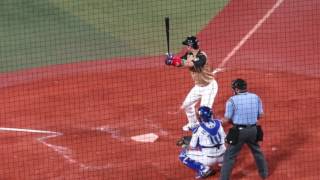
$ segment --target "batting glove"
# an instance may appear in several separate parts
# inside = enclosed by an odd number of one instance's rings
[[[165,64],[168,65],[173,65],[173,61],[174,55],[171,53],[166,53]]]

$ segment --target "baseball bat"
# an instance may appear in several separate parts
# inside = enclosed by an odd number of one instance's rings
[[[169,21],[169,17],[165,17],[165,21],[166,35],[167,47],[168,55],[170,52],[170,45],[169,30],[170,26]]]

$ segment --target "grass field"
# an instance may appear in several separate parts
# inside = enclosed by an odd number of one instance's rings
[[[1,41],[0,56],[0,72],[7,72],[26,68],[50,65],[51,64],[61,64],[87,60],[106,59],[123,56],[141,56],[162,54],[166,51],[164,25],[164,17],[169,16],[171,19],[171,46],[173,51],[177,51],[181,46],[182,39],[187,35],[197,33],[227,4],[228,0],[203,0],[199,1],[187,0],[178,0],[174,1],[166,0],[161,1],[155,0],[137,0],[133,1],[123,0],[80,0],[76,1],[66,0],[26,0],[22,1],[18,0],[2,0],[0,8],[0,35]]]

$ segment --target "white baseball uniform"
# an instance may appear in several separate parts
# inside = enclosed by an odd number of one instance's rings
[[[197,171],[196,178],[201,177],[205,177],[209,175],[212,170],[212,166],[218,163],[222,163],[224,154],[226,150],[225,143],[224,145],[226,135],[224,131],[220,120],[213,120],[211,119],[207,122],[200,122],[199,127],[194,129],[191,140],[189,145],[189,149],[183,149],[179,155],[179,159],[183,164],[192,169]]]
[[[186,154],[189,158],[195,161],[202,163],[203,165],[210,166],[216,163],[221,163],[223,160],[223,155],[226,150],[225,143],[224,145],[226,135],[222,126],[221,121],[217,120],[212,120],[214,121],[205,122],[201,122],[199,127],[195,131],[192,136],[192,138],[189,145],[192,149],[187,151]]]
[[[207,55],[203,51],[199,50],[193,61],[194,66],[189,69],[191,76],[195,83],[194,87],[190,91],[183,102],[182,107],[185,111],[188,121],[187,125],[190,129],[197,125],[197,121],[195,107],[196,103],[200,100],[200,106],[206,106],[211,108],[213,104],[218,91],[218,85],[214,77],[212,70],[207,61]],[[187,59],[190,53],[186,53],[181,59]],[[185,128],[182,129],[186,130]]]

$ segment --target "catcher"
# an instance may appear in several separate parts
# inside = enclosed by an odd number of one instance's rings
[[[220,120],[216,119],[213,119],[213,114],[211,108],[204,106],[202,106],[198,109],[200,122],[198,127],[194,129],[193,128],[192,137],[188,137],[186,136],[176,142],[178,146],[182,146],[182,150],[179,156],[180,161],[188,167],[196,171],[196,179],[205,178],[215,173],[214,172],[212,166],[219,163],[223,163],[223,156],[226,149],[224,144],[226,135],[224,131]]]

